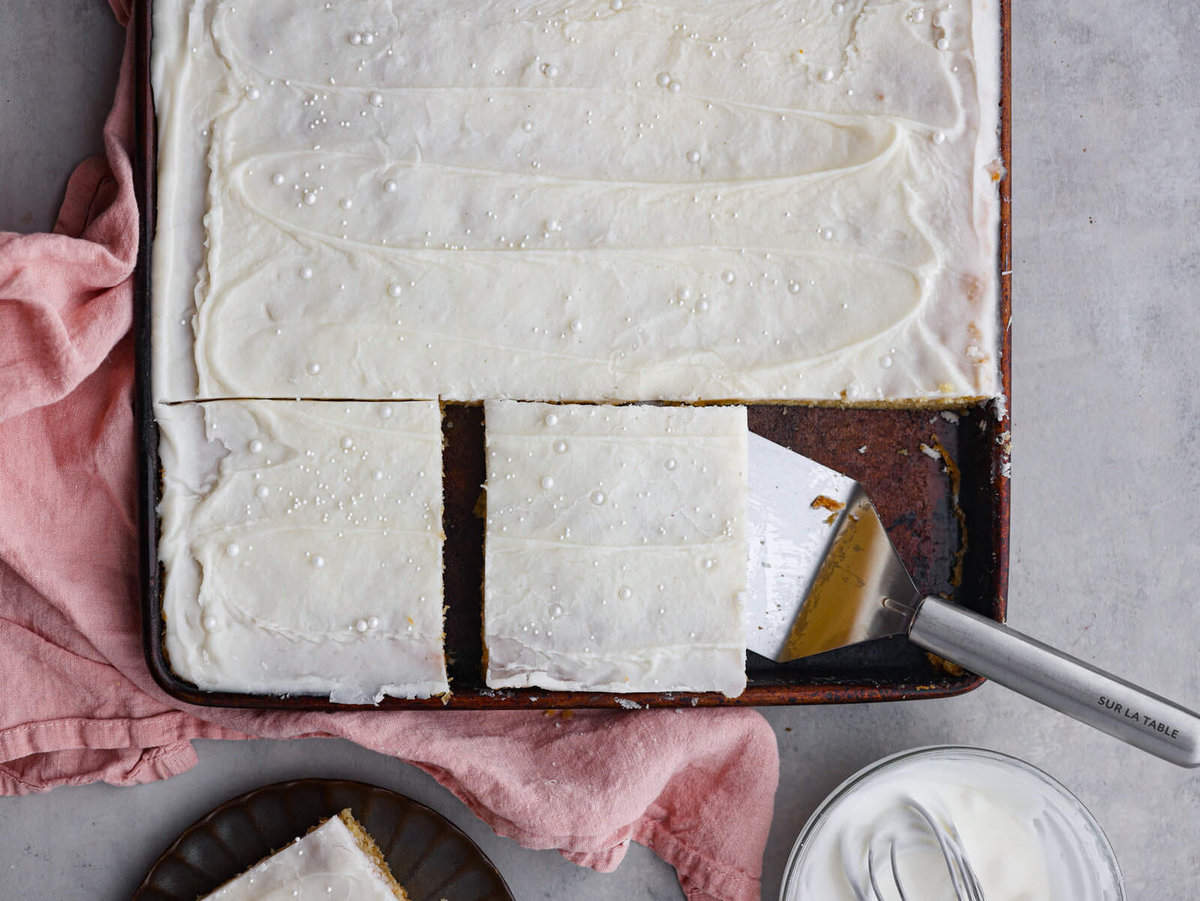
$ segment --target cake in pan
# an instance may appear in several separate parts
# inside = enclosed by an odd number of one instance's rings
[[[735,698],[746,688],[743,610],[747,581],[746,514],[746,409],[734,406],[690,407],[568,405],[490,401],[485,406],[487,481],[484,590],[484,631],[487,686],[619,692],[718,691]]]
[[[802,400],[864,403],[987,397],[998,393],[996,289],[998,17],[993,0],[935,3],[810,0],[691,3],[434,0],[297,3],[291,0],[156,0],[153,73],[159,132],[158,218],[153,260],[155,392],[160,401],[224,396],[585,400]]]
[[[237,692],[322,695],[343,703],[373,703],[385,696],[426,698],[449,692],[443,646],[441,420],[437,402],[375,404],[228,400],[168,406],[160,409],[161,453],[164,469],[159,554],[165,573],[163,596],[166,648],[173,671],[201,688]]]
[[[746,684],[739,598],[744,585],[745,409],[584,407],[570,401],[755,401],[942,405],[999,393],[997,289],[998,15],[994,0],[940,3],[808,0],[727,2],[392,0],[155,0],[152,65],[158,141],[157,215],[152,258],[152,385],[163,441],[162,557],[168,652],[175,672],[204,689],[329,695],[335,702],[438,695],[448,691],[442,633],[439,400],[487,403],[489,455],[485,623],[488,685],[614,691],[717,690],[735,697]],[[554,411],[509,400],[569,402]]]

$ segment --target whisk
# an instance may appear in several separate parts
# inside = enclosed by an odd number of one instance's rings
[[[915,814],[914,820],[920,828],[926,829],[936,841],[942,855],[957,901],[985,901],[981,886],[963,850],[956,830],[952,824],[945,826],[925,807],[914,801],[910,801],[907,808]],[[897,845],[895,834],[885,835],[878,832],[872,839],[867,851],[867,871],[869,892],[862,895],[864,901],[893,901],[895,895],[885,895],[882,889],[890,883],[895,889],[900,901],[926,901],[924,899],[906,891],[902,883],[897,858]]]

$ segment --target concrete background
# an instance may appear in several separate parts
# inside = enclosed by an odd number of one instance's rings
[[[1200,607],[1192,591],[1200,555],[1200,465],[1197,454],[1200,372],[1200,156],[1194,148],[1200,129],[1200,61],[1192,45],[1200,24],[1200,5],[1162,0],[1022,0],[1014,3],[1014,457],[1010,622],[1194,707],[1200,707]],[[130,789],[89,786],[0,802],[0,884],[4,898],[115,899],[128,896],[159,851],[187,824],[226,797],[277,779],[318,775],[352,777],[395,788],[435,807],[469,832],[496,862],[520,899],[669,899],[681,897],[669,867],[636,846],[617,873],[602,876],[495,837],[431,779],[404,765],[339,741],[198,743],[199,766],[167,782]],[[790,842],[815,804],[847,774],[882,755],[916,745],[945,742],[978,744],[1020,755],[1060,778],[1094,811],[1116,847],[1131,899],[1192,901],[1200,881],[1200,775],[1168,766],[989,684],[966,698],[899,705],[765,710],[778,735],[783,767],[775,820],[765,860],[764,898],[774,898]],[[100,147],[99,128],[111,97],[122,36],[102,0],[1,0],[0,5],[0,229],[35,230],[49,228],[71,166]]]

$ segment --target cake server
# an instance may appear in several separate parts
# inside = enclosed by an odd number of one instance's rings
[[[902,635],[924,649],[1177,765],[1200,767],[1200,715],[963,607],[919,592],[890,541],[878,515],[862,487],[852,479],[754,434],[749,434],[749,503],[747,528],[750,568],[746,613],[748,649],[780,663],[879,638]]]

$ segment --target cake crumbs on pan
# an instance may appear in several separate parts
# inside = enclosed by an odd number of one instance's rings
[[[919,446],[920,451],[929,458],[940,462],[942,461],[942,456],[939,452],[929,445],[923,442]]]
[[[864,444],[857,449],[857,453],[861,455],[865,455],[868,449],[868,445]]]
[[[940,457],[950,482],[952,511],[958,523],[960,531],[960,542],[954,556],[950,582],[956,588],[962,584],[963,570],[968,544],[968,532],[966,516],[960,501],[962,474],[960,469],[935,434],[930,436],[932,447]]]
[[[643,709],[643,706],[637,702],[627,698],[616,698],[615,703],[623,709],[630,710]]]
[[[810,509],[824,509],[836,513],[844,508],[846,504],[823,494],[815,496],[810,505]]]
[[[952,411],[941,411],[940,416],[946,421],[951,424],[958,424],[960,420],[960,416],[956,413]]]

